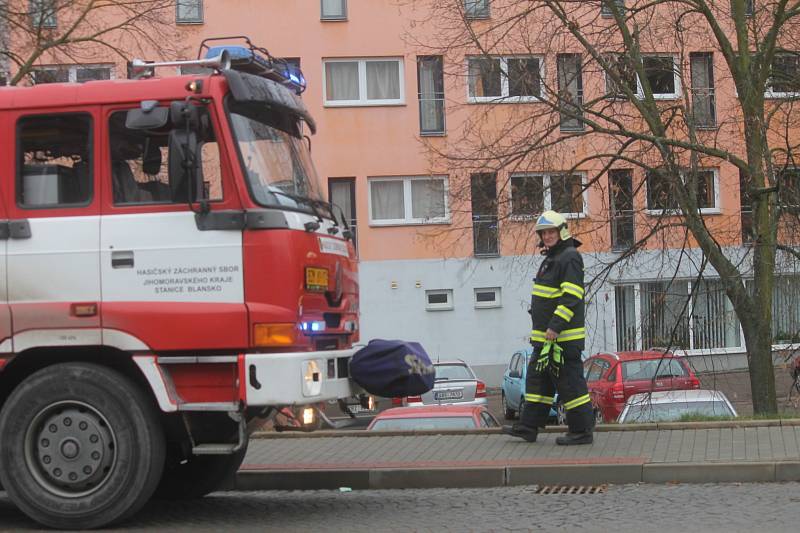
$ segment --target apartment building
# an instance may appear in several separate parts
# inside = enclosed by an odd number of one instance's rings
[[[303,99],[319,125],[312,142],[313,155],[330,197],[355,229],[360,259],[362,338],[399,338],[419,340],[435,359],[463,358],[495,385],[511,354],[528,346],[530,285],[540,261],[532,220],[543,210],[556,209],[570,218],[570,228],[582,240],[588,282],[587,353],[671,346],[690,355],[744,354],[744,337],[715,273],[691,238],[678,229],[627,258],[626,254],[659,219],[677,208],[675,197],[663,186],[659,174],[622,161],[606,169],[585,156],[597,147],[575,135],[558,156],[536,162],[533,157],[498,166],[474,155],[468,144],[481,124],[506,121],[536,113],[555,136],[581,134],[588,116],[581,115],[582,103],[609,94],[609,114],[625,111],[612,95],[629,90],[643,95],[642,79],[623,72],[616,81],[591,68],[591,58],[573,46],[559,49],[558,38],[539,50],[499,46],[487,55],[476,48],[442,47],[441,24],[424,2],[381,0],[255,0],[227,1],[177,0],[175,11],[176,31],[193,54],[203,38],[243,34],[275,55],[299,63],[309,83]],[[723,119],[737,95],[719,55],[700,38],[681,49],[668,38],[646,53],[642,66],[654,98],[667,103],[688,100],[699,134],[741,137],[741,125]],[[749,203],[735,166],[722,162],[694,170],[699,211],[728,256],[743,264],[749,262]],[[777,345],[799,341],[800,319],[800,269],[786,261],[776,284],[774,335]],[[40,66],[33,74],[35,83],[124,77],[114,60],[99,63]],[[510,1],[452,0],[453,13],[481,32],[505,12]],[[538,106],[553,89],[567,95],[574,104],[554,113]],[[776,100],[796,96],[795,86],[775,78],[767,96]],[[800,73],[800,62],[794,54],[784,54],[775,68],[791,77]],[[595,22],[614,17],[614,7],[597,1]],[[800,174],[787,167],[784,180],[793,187],[800,185]],[[625,10],[625,1],[615,0],[616,8]],[[709,364],[738,364],[729,360]]]

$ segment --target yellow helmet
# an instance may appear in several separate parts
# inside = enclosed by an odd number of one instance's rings
[[[539,232],[546,229],[558,229],[560,234],[560,239],[565,240],[570,239],[571,235],[567,226],[567,222],[564,216],[554,211],[550,210],[542,213],[537,220],[534,231]]]

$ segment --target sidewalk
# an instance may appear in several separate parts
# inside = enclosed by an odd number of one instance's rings
[[[309,433],[263,433],[252,436],[247,455],[232,487],[238,490],[334,489],[338,488],[369,489],[447,487],[454,488],[524,485],[595,485],[609,483],[670,483],[800,481],[800,419],[787,420],[646,424],[624,426],[606,425],[597,427],[594,443],[588,446],[556,446],[555,439],[565,428],[548,428],[533,444],[501,434],[498,429],[457,432],[374,433],[347,431]]]

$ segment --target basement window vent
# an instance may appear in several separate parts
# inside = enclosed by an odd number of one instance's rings
[[[586,486],[582,485],[545,485],[537,486],[533,492],[536,494],[541,494],[545,495],[554,494],[601,494],[605,493],[607,489],[607,485],[603,484],[604,485],[590,485]]]

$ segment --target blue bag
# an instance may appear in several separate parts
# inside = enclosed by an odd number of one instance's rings
[[[424,394],[433,388],[435,377],[435,368],[426,352],[419,343],[396,340],[375,339],[370,341],[367,346],[356,352],[350,361],[350,374],[355,382],[371,394],[382,397],[400,397]]]

